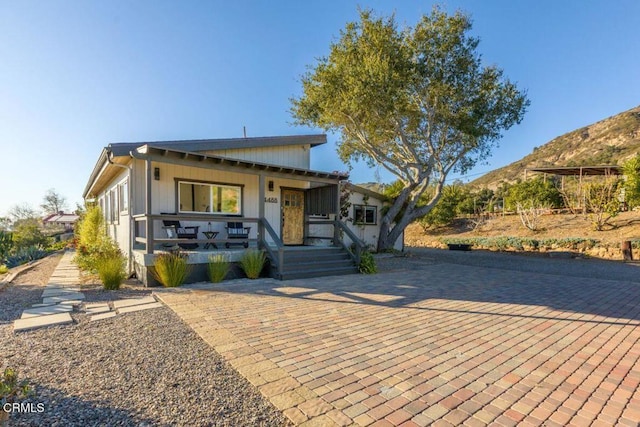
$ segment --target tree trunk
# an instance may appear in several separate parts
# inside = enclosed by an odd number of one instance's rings
[[[379,239],[378,237],[377,252],[383,252],[388,251],[393,249],[396,241],[400,236],[404,230],[409,224],[413,219],[410,215],[404,215],[402,219],[396,224],[391,228],[390,228],[388,223],[383,222],[381,225]]]

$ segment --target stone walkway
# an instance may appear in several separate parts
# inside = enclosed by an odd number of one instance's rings
[[[73,262],[74,252],[65,252],[44,289],[42,296],[42,303],[35,304],[30,308],[23,311],[21,318],[14,321],[14,332],[26,331],[43,327],[74,323],[71,314],[75,307],[80,306],[85,298],[80,288],[80,273],[78,268]],[[107,302],[85,303],[82,310],[90,315],[90,320],[94,321],[114,317],[118,314],[160,307],[163,305],[150,296],[143,298],[133,298],[113,301],[111,305]]]
[[[371,276],[356,275],[282,282],[268,279],[234,281],[160,290],[155,293],[295,424],[304,426],[359,425],[363,426],[490,425],[619,425],[638,426],[640,414],[640,285],[633,283],[437,263],[413,264],[411,269]]]
[[[42,303],[35,304],[29,309],[24,310],[22,316],[14,322],[14,332],[24,331],[49,326],[72,323],[73,319],[70,314],[75,306],[79,305],[85,297],[79,288],[80,276],[78,268],[72,263],[73,257],[73,252],[65,252],[45,288],[42,295]]]

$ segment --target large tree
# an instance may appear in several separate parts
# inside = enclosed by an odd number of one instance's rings
[[[66,198],[60,194],[56,192],[56,190],[51,187],[45,194],[43,198],[43,203],[40,205],[45,213],[50,214],[57,213],[64,210],[66,206]]]
[[[503,71],[495,66],[484,66],[477,51],[479,40],[469,35],[472,25],[470,18],[459,11],[451,16],[435,7],[431,14],[423,16],[414,28],[399,30],[393,16],[386,18],[375,17],[371,11],[360,11],[360,22],[350,22],[330,48],[329,56],[323,58],[302,77],[303,95],[292,100],[292,113],[298,123],[341,133],[338,148],[339,156],[347,163],[363,160],[373,166],[380,165],[398,177],[404,187],[381,220],[378,250],[390,249],[408,224],[428,213],[440,199],[447,174],[453,170],[463,173],[488,156],[501,137],[501,132],[520,122],[529,103],[525,93],[503,76]],[[434,189],[427,203],[418,203],[431,185]]]

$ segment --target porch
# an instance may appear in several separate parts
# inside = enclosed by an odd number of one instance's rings
[[[208,281],[207,266],[211,255],[224,254],[234,266],[228,278],[243,277],[237,264],[246,250],[245,243],[248,248],[264,250],[267,256],[268,264],[262,274],[282,280],[298,278],[356,273],[364,245],[346,225],[339,220],[315,219],[307,215],[304,222],[304,239],[302,245],[285,245],[266,218],[233,217],[205,214],[142,214],[133,216],[134,242],[132,256],[135,271],[139,279],[147,286],[152,286],[157,284],[148,269],[154,265],[157,254],[178,249],[188,256],[188,263],[192,265],[192,271],[186,282]],[[177,221],[199,229],[196,238],[155,237],[166,233],[164,221]],[[217,231],[212,234],[210,230],[223,230],[228,222],[240,222],[251,230],[246,239],[231,238],[225,232]],[[194,248],[182,249],[180,245],[198,245]]]

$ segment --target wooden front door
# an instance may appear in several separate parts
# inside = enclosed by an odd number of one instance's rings
[[[284,244],[289,245],[300,245],[304,243],[304,192],[299,190],[289,189],[283,189],[281,198],[282,202],[282,239]]]

